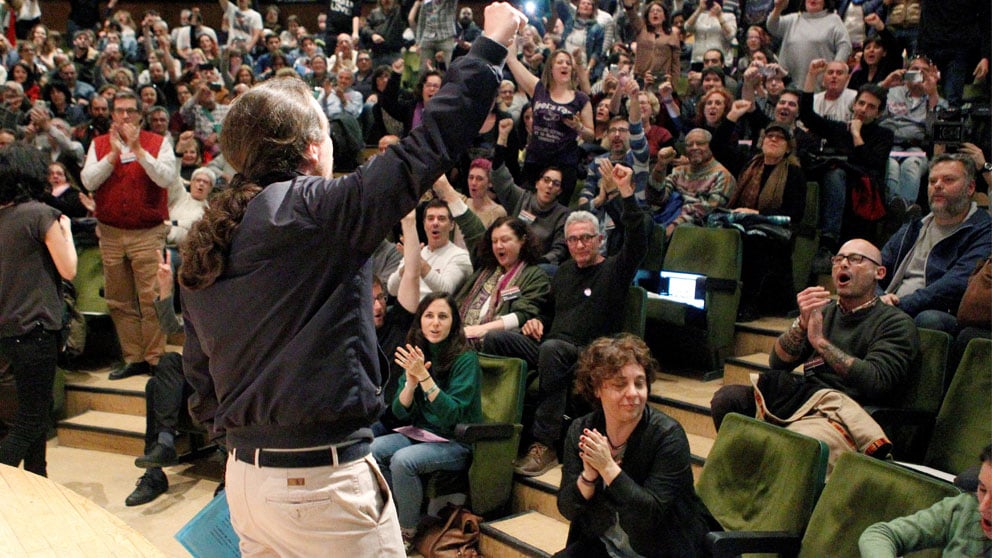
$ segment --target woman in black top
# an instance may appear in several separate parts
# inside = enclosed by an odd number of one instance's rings
[[[563,557],[592,557],[627,556],[695,558],[705,556],[704,537],[715,522],[694,490],[687,437],[681,426],[672,418],[647,406],[649,388],[659,368],[641,338],[628,334],[596,339],[583,352],[577,365],[576,390],[597,408],[592,413],[578,419],[571,425],[564,445],[561,487],[558,496],[558,509],[571,522],[567,547],[556,555]]]
[[[0,238],[4,239],[0,255],[0,354],[7,361],[15,380],[18,408],[9,434],[0,444],[0,463],[16,467],[23,461],[25,470],[47,477],[46,450],[47,419],[52,403],[52,389],[63,323],[61,279],[73,279],[76,271],[76,256],[68,217],[35,199],[45,188],[47,167],[43,155],[28,145],[14,144],[0,150]]]

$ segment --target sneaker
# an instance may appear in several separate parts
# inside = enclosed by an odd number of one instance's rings
[[[812,264],[812,272],[815,274],[830,274],[832,270],[832,264],[831,259],[834,255],[832,251],[828,248],[821,246],[814,257]]]
[[[137,458],[134,465],[140,468],[166,467],[179,464],[177,453],[174,447],[170,447],[160,443],[156,442],[147,454]]]
[[[147,362],[141,361],[142,362],[131,363],[127,363],[121,367],[114,370],[109,374],[108,378],[111,380],[117,380],[126,378],[132,376],[144,374],[151,374],[151,367]]]
[[[152,501],[168,490],[168,481],[163,472],[159,469],[150,469],[137,481],[135,490],[126,498],[125,505],[129,507],[142,505]]]
[[[533,477],[542,475],[559,464],[554,452],[551,448],[543,444],[535,442],[529,448],[526,456],[519,460],[517,464],[514,468],[515,473],[524,476]]]

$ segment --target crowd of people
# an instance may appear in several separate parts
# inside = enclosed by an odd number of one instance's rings
[[[176,463],[175,426],[188,395],[191,412],[230,453],[226,482],[243,552],[309,553],[320,538],[287,539],[269,502],[306,489],[316,497],[350,478],[365,488],[340,511],[342,518],[375,508],[382,539],[366,533],[349,542],[359,555],[409,548],[420,520],[423,473],[465,468],[470,447],[451,439],[455,424],[480,418],[479,352],[523,358],[538,380],[515,472],[534,477],[564,463],[560,508],[573,521],[568,554],[695,556],[712,519],[693,491],[685,433],[673,419],[646,407],[647,392],[658,366],[641,339],[621,333],[625,300],[656,227],[669,239],[679,226],[729,226],[745,232],[740,319],[799,310],[797,320],[776,342],[769,373],[754,387],[726,386],[712,401],[715,423],[730,411],[768,417],[829,441],[832,450],[886,455],[892,444],[858,409],[890,398],[919,359],[917,327],[987,336],[990,324],[956,319],[973,270],[992,256],[992,220],[988,212],[989,128],[964,92],[989,91],[989,4],[980,0],[922,1],[915,17],[882,2],[687,0],[556,1],[525,13],[500,2],[486,8],[486,19],[451,0],[379,0],[369,12],[356,0],[336,1],[314,21],[245,0],[218,0],[222,18],[210,22],[194,7],[168,23],[153,9],[140,14],[87,2],[73,3],[65,31],[43,26],[36,0],[25,0],[0,43],[0,176],[0,230],[21,237],[0,255],[0,351],[15,376],[20,407],[0,459],[45,474],[43,429],[62,320],[62,281],[75,275],[75,248],[100,247],[107,302],[124,358],[109,379],[150,373],[146,448],[135,464],[146,469],[127,505],[149,503],[169,488],[161,468]],[[811,202],[820,207],[816,272],[831,273],[837,301],[821,286],[793,291],[791,245]],[[803,419],[827,406],[845,409],[835,419],[858,435],[846,436]],[[273,488],[270,479],[301,467],[331,467],[332,473]],[[182,357],[164,350],[181,307],[187,338]],[[29,261],[52,285],[25,284],[12,265]],[[670,518],[672,548],[655,548],[660,516]],[[810,380],[795,386],[788,371],[805,362]],[[820,200],[807,200],[807,181],[818,182]],[[954,111],[978,114],[949,127]],[[370,160],[359,160],[366,145],[379,146]]]

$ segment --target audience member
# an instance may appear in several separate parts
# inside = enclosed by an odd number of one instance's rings
[[[853,104],[858,92],[846,87],[849,80],[849,71],[846,61],[834,61],[828,62],[823,72],[822,84],[823,90],[813,95],[814,110],[818,115],[835,121],[847,123],[851,120],[853,113]]]
[[[938,95],[937,84],[939,71],[926,58],[916,57],[911,60],[907,70],[895,70],[880,85],[889,89],[882,125],[892,130],[894,134],[893,150],[888,161],[886,177],[886,200],[889,204],[903,210],[895,213],[903,213],[904,208],[916,202],[927,163],[926,151],[931,147],[931,139],[927,131],[929,116],[937,110],[947,108],[947,102]]]
[[[983,0],[920,0],[919,29],[919,53],[926,55],[942,70],[944,81],[944,95],[951,107],[960,107],[963,103],[964,86],[971,80],[986,83],[989,75],[990,55],[992,51],[992,29],[989,24],[991,9],[989,3]]]
[[[541,174],[535,185],[535,191],[531,192],[514,184],[508,169],[501,161],[506,157],[504,148],[509,131],[504,127],[500,127],[497,145],[497,159],[491,175],[493,187],[499,202],[506,209],[509,216],[518,217],[526,223],[541,245],[542,254],[539,260],[548,272],[566,260],[567,247],[564,240],[564,225],[569,209],[558,202],[562,186],[562,171],[556,167],[547,167]]]
[[[758,317],[759,311],[777,313],[791,309],[793,301],[792,248],[792,236],[799,227],[806,208],[806,181],[796,153],[791,131],[784,124],[772,123],[765,128],[760,140],[760,153],[749,162],[739,176],[734,193],[727,205],[734,216],[731,220],[750,232],[742,236],[743,248],[741,277],[742,285],[738,316],[740,321],[750,321]],[[758,234],[754,230],[761,225],[765,231],[778,223],[747,217],[752,215],[789,217],[786,225],[772,230],[786,230],[788,235]]]
[[[592,109],[589,97],[578,88],[579,71],[571,54],[564,50],[555,51],[546,65],[539,80],[516,57],[516,44],[510,46],[507,65],[520,89],[532,99],[533,123],[526,149],[523,171],[525,184],[531,187],[536,186],[537,180],[548,166],[556,165],[561,171],[561,189],[559,197],[566,206],[570,201],[576,185],[580,151],[575,140],[588,141],[594,138]]]
[[[804,83],[811,61],[821,59],[846,62],[852,51],[852,47],[847,30],[839,16],[833,10],[833,0],[801,0],[799,12],[782,15],[783,10],[789,4],[789,0],[775,0],[773,10],[768,16],[766,24],[769,32],[782,41],[778,57],[779,62],[792,77],[794,83]]]
[[[98,230],[104,271],[105,295],[120,343],[124,362],[123,366],[111,372],[110,379],[119,379],[134,375],[151,373],[164,350],[165,338],[155,318],[154,307],[156,272],[159,254],[164,247],[168,220],[167,190],[176,179],[177,174],[174,154],[169,139],[139,129],[141,113],[139,101],[132,92],[121,92],[114,98],[113,121],[109,133],[96,137],[91,144],[81,176],[83,185],[94,194],[97,205]]]
[[[862,558],[894,558],[919,550],[931,548],[939,548],[943,557],[976,557],[988,554],[992,542],[992,445],[986,445],[979,456],[981,464],[978,475],[977,492],[967,491],[957,496],[945,498],[928,508],[911,515],[873,524],[866,529],[859,539],[859,547]]]
[[[472,265],[467,251],[449,240],[455,226],[450,209],[444,201],[435,199],[428,203],[423,212],[423,225],[427,238],[427,243],[419,252],[418,258],[405,258],[399,268],[389,276],[387,287],[388,292],[395,297],[399,291],[402,277],[408,259],[415,264],[420,278],[419,289],[419,300],[432,293],[453,293],[457,291],[472,272]],[[404,237],[402,241],[405,245],[409,243],[417,247],[419,243],[416,235],[411,238]]]
[[[613,169],[623,200],[623,219],[625,228],[633,233],[626,236],[623,249],[616,256],[604,257],[600,251],[602,237],[597,218],[588,212],[580,211],[570,214],[565,226],[566,240],[571,258],[559,267],[552,280],[551,297],[551,313],[529,320],[522,325],[520,331],[490,331],[485,338],[483,348],[486,353],[524,358],[530,368],[539,371],[539,386],[533,424],[525,428],[528,439],[532,440],[524,456],[516,461],[515,472],[527,476],[539,476],[559,464],[554,448],[561,439],[565,409],[573,378],[573,367],[583,347],[599,337],[621,331],[623,313],[615,310],[625,307],[630,283],[647,249],[648,240],[644,223],[645,216],[634,196],[631,169],[616,165]]]
[[[153,377],[148,380],[145,389],[146,424],[144,454],[135,459],[135,467],[146,469],[136,484],[136,488],[125,498],[125,505],[131,507],[149,503],[168,490],[169,484],[163,468],[177,465],[179,461],[175,443],[176,433],[181,415],[186,413],[187,401],[193,389],[183,375],[182,355],[174,352],[167,352],[162,355]],[[162,331],[167,335],[179,333],[184,328],[175,311],[173,299],[174,287],[173,262],[171,252],[167,252],[163,260],[161,254],[157,269],[157,293],[155,301],[156,318]]]
[[[725,12],[721,2],[699,2],[696,8],[685,22],[685,30],[693,35],[694,39],[692,47],[691,63],[700,67],[704,66],[704,52],[707,56],[714,50],[721,54],[720,62],[725,70],[729,70],[724,63],[725,58],[731,54],[732,42],[736,39],[737,31],[737,22],[733,13]]]
[[[688,163],[677,167],[669,174],[668,167],[677,154],[673,148],[664,148],[659,153],[658,161],[653,168],[648,183],[647,202],[662,210],[655,218],[656,223],[661,217],[661,224],[666,227],[666,236],[670,238],[676,226],[684,224],[704,225],[708,215],[717,207],[725,207],[736,187],[735,177],[714,158],[710,146],[712,134],[704,129],[694,129],[686,135],[685,146]]]
[[[661,369],[642,340],[630,334],[595,339],[579,356],[576,374],[576,391],[593,406],[593,412],[577,419],[569,428],[564,444],[561,486],[558,495],[558,509],[571,522],[566,548],[556,555],[563,557],[609,557],[622,551],[646,557],[679,556],[704,556],[704,536],[717,524],[694,491],[688,440],[682,426],[671,417],[647,405],[650,388]],[[666,516],[668,521],[657,523],[651,519]]]
[[[975,166],[971,157],[961,154],[945,154],[934,157],[929,167],[928,196],[931,213],[922,219],[916,219],[904,225],[883,248],[881,263],[893,272],[879,283],[886,293],[881,296],[882,302],[897,307],[915,319],[917,326],[955,333],[955,314],[967,286],[968,279],[978,262],[992,254],[992,221],[987,210],[980,208],[972,200],[975,190]]]
[[[415,39],[420,57],[420,71],[423,72],[431,68],[437,69],[441,66],[446,69],[450,63],[455,44],[457,1],[453,0],[433,0],[429,1],[415,0],[408,16],[409,27],[415,31]]]
[[[822,273],[829,269],[829,259],[838,245],[841,238],[848,188],[863,188],[862,181],[867,179],[875,189],[882,190],[888,157],[893,143],[893,132],[877,123],[880,112],[885,105],[887,96],[885,89],[873,84],[864,84],[858,92],[854,104],[852,119],[849,123],[839,122],[822,117],[813,110],[813,91],[817,74],[826,68],[827,62],[821,58],[810,63],[800,103],[800,119],[813,132],[820,136],[837,156],[829,158],[822,168],[807,177],[821,182],[820,225],[822,233],[819,252],[814,263],[814,272]]]
[[[832,464],[840,451],[858,451],[884,457],[892,447],[882,430],[859,406],[869,404],[890,404],[901,391],[911,369],[920,365],[918,330],[907,315],[880,301],[876,293],[877,283],[887,275],[878,249],[863,239],[853,239],[844,244],[832,260],[832,278],[838,299],[835,304],[828,290],[820,286],[809,287],[796,296],[800,314],[789,329],[778,337],[769,358],[772,370],[761,374],[755,386],[727,385],[717,391],[711,403],[713,419],[718,429],[726,413],[736,412],[765,419],[823,440],[830,449]],[[791,373],[797,365],[803,365],[804,374]],[[761,409],[757,406],[755,388],[760,391]]]
[[[376,436],[371,445],[371,451],[391,490],[398,515],[404,544],[409,554],[416,536],[423,496],[421,475],[437,471],[457,471],[467,468],[471,458],[471,446],[452,440],[455,426],[460,423],[477,423],[482,421],[481,396],[481,370],[477,355],[468,346],[454,299],[442,292],[425,297],[417,308],[405,346],[396,347],[395,361],[406,373],[399,378],[398,390],[391,404],[392,415],[402,424],[411,426],[404,433],[396,432]],[[441,437],[444,441],[429,438]]]
[[[671,26],[669,10],[662,1],[656,0],[644,3],[642,12],[638,12],[640,2],[622,0],[622,6],[636,40],[638,47],[634,60],[634,75],[642,80],[647,73],[660,80],[667,75],[674,80],[681,75],[680,57],[681,45],[681,31]]]

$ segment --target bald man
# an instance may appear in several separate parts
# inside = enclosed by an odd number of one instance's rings
[[[838,299],[832,300],[830,292],[819,286],[807,288],[796,296],[800,315],[786,332],[777,339],[769,360],[771,371],[764,373],[758,383],[768,407],[779,417],[791,417],[817,390],[830,389],[842,392],[861,405],[891,403],[912,368],[919,366],[919,337],[912,318],[892,306],[882,303],[876,295],[876,285],[886,274],[879,249],[866,240],[854,239],[844,244],[832,259],[832,276]],[[753,386],[727,385],[717,391],[710,405],[717,429],[727,413],[734,412],[756,416],[756,406]],[[803,371],[802,375],[790,372],[800,364]]]

